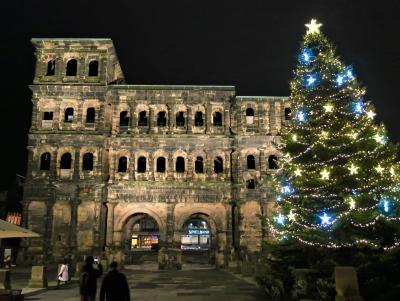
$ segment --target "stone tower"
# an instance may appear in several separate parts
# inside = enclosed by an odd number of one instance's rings
[[[126,85],[112,41],[108,39],[33,39],[37,63],[32,89],[33,114],[28,144],[29,160],[24,196],[24,221],[29,228],[42,234],[42,238],[26,240],[23,255],[25,261],[54,261],[66,256],[79,261],[85,255],[101,255],[123,262],[130,262],[134,251],[161,248],[181,249],[192,257],[204,253],[208,261],[219,266],[226,265],[232,250],[244,250],[250,254],[259,251],[261,240],[264,235],[259,216],[270,212],[267,175],[277,171],[279,154],[275,148],[281,130],[291,116],[290,105],[286,97],[236,96],[234,86]]]

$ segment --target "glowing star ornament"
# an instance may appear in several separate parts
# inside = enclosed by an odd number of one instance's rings
[[[333,223],[330,221],[332,217],[326,214],[326,212],[324,212],[322,216],[319,216],[319,217],[321,220],[321,225],[325,227],[330,225],[331,224]]]
[[[393,167],[392,168],[391,166],[390,171],[391,176],[395,176],[395,171]]]
[[[321,133],[321,137],[325,139],[328,137],[329,133],[326,131],[322,131]]]
[[[384,136],[379,134],[378,132],[374,137],[374,139],[377,143],[384,144],[385,140]]]
[[[292,135],[292,140],[295,142],[297,142],[297,135],[295,134]]]
[[[295,221],[296,217],[296,214],[295,214],[293,209],[291,209],[288,216],[288,220],[291,221]]]
[[[298,168],[294,171],[295,176],[301,176],[302,171]]]
[[[293,188],[289,185],[285,186],[284,185],[281,189],[281,192],[284,194],[289,194],[293,192]]]
[[[306,34],[320,33],[320,29],[319,29],[322,25],[321,23],[317,23],[317,21],[316,19],[312,19],[309,24],[305,24],[306,28],[307,26],[307,30]]]
[[[303,50],[299,58],[300,62],[304,63],[308,63],[313,60],[315,56],[312,49],[308,48]]]
[[[353,131],[348,134],[352,139],[356,139],[358,135],[359,134],[355,131]]]
[[[350,167],[348,167],[348,168],[350,172],[350,175],[358,174],[358,171],[359,167],[358,167],[353,164],[352,163]]]
[[[323,107],[326,113],[328,113],[333,112],[333,107],[334,109],[333,105],[328,103],[329,104],[327,104]]]
[[[355,209],[356,205],[356,203],[353,198],[350,198],[349,204],[350,208],[351,209]]]
[[[364,111],[364,105],[362,100],[360,99],[356,101],[355,101],[353,105],[353,112],[358,115],[362,114]]]
[[[379,165],[376,167],[375,168],[375,169],[378,173],[382,174],[384,170],[384,168]]]
[[[285,216],[280,213],[279,214],[279,215],[275,217],[275,220],[278,224],[283,225],[284,225],[286,218]]]
[[[300,110],[301,111],[298,111],[296,115],[296,119],[297,119],[299,123],[304,123],[306,119],[306,115],[305,112]]]
[[[367,115],[369,119],[373,119],[376,114],[376,113],[371,110],[369,111],[367,111],[366,114]]]
[[[390,211],[390,207],[391,203],[390,200],[386,199],[382,199],[380,203],[381,203],[382,211],[383,209],[384,213],[389,213]]]
[[[323,169],[320,173],[322,181],[323,180],[329,180],[330,173],[327,169]]]
[[[307,86],[312,86],[316,81],[316,77],[312,75],[309,75],[306,80],[307,82]]]

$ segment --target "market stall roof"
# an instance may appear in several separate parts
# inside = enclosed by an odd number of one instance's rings
[[[10,223],[0,219],[0,238],[19,238],[36,237],[40,237],[40,235],[30,230]]]

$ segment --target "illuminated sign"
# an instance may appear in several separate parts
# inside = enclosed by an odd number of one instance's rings
[[[209,234],[209,230],[193,229],[189,229],[188,232],[188,234],[194,235]]]

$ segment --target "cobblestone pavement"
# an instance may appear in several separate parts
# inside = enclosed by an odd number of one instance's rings
[[[213,269],[207,269],[201,268],[178,271],[159,271],[147,268],[146,270],[140,269],[131,269],[123,271],[128,279],[131,290],[132,300],[149,301],[163,300],[164,301],[172,301],[176,300],[185,301],[198,301],[202,300],[213,301],[251,301],[266,300],[265,296],[260,288],[253,284],[227,272]],[[27,297],[24,300],[39,300],[46,301],[63,300],[68,301],[79,300],[78,288],[78,284],[70,284],[55,290],[50,290],[38,295]]]

